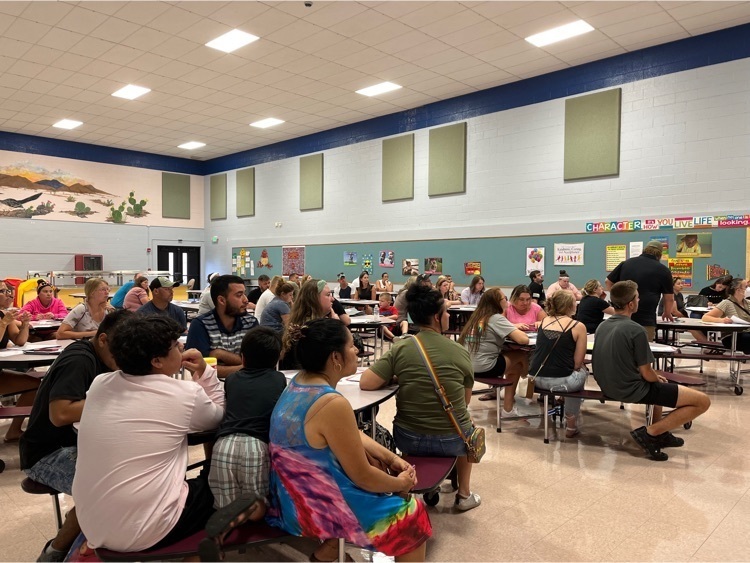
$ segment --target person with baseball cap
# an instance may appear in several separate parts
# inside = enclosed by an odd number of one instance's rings
[[[149,286],[152,294],[152,299],[147,303],[139,308],[137,312],[144,315],[160,315],[169,317],[175,320],[181,327],[184,333],[187,329],[187,320],[184,311],[179,307],[172,303],[173,297],[173,291],[175,287],[179,287],[179,283],[175,282],[164,276],[160,276],[152,280]]]

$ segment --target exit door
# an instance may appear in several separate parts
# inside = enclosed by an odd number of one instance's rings
[[[200,287],[200,247],[174,246],[157,246],[157,269],[161,271],[169,271],[173,280],[183,285],[187,284],[190,279],[196,279],[196,289]]]

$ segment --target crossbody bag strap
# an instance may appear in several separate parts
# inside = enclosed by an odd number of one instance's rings
[[[750,311],[748,311],[745,307],[741,305],[736,301],[730,300],[732,303],[741,309],[749,316],[750,316]]]
[[[444,410],[453,424],[455,430],[465,443],[469,445],[463,432],[455,416],[453,406],[447,396],[443,387],[440,383],[438,377],[423,345],[419,340],[418,336],[414,336],[413,340],[416,346],[432,382],[435,391],[439,399]]]

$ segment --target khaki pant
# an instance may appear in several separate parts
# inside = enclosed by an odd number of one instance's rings
[[[655,326],[645,326],[643,327],[647,334],[647,337],[649,342],[654,342],[655,340],[656,328]]]

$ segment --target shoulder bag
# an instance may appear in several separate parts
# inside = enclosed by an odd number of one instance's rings
[[[486,452],[485,433],[483,428],[473,426],[468,436],[462,430],[455,416],[453,406],[447,396],[443,387],[440,382],[425,349],[417,335],[412,339],[415,343],[423,362],[432,381],[433,386],[442,406],[452,423],[456,431],[466,445],[467,454],[467,458],[470,463],[478,463]]]

